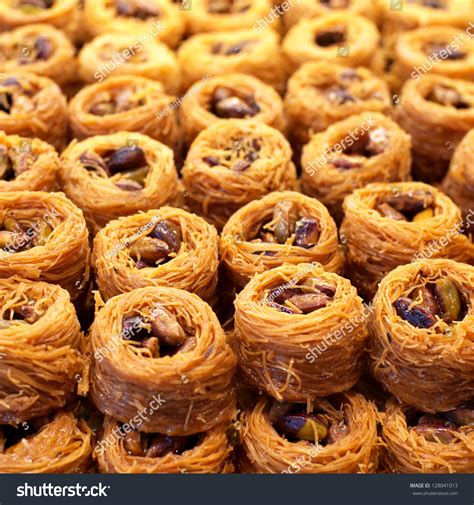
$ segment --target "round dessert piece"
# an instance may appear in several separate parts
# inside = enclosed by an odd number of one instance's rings
[[[228,275],[236,286],[243,287],[256,274],[285,264],[320,263],[326,271],[341,273],[344,261],[344,256],[338,242],[337,227],[325,207],[317,200],[296,192],[285,191],[272,193],[258,200],[251,202],[238,211],[229,219],[222,232],[220,242],[221,259]]]
[[[217,227],[222,228],[230,216],[238,209],[248,203],[273,191],[280,190],[294,189],[296,185],[296,170],[292,161],[292,153],[289,143],[279,131],[264,124],[240,119],[221,120],[202,131],[196,138],[189,149],[182,172],[184,185],[187,192],[187,201],[192,210],[202,215]]]
[[[453,409],[472,398],[474,393],[474,347],[472,339],[472,329],[474,321],[474,267],[445,259],[423,259],[397,268],[383,279],[373,302],[373,310],[370,320],[370,330],[369,349],[372,372],[385,388],[400,400],[423,411],[432,413]]]
[[[343,217],[342,206],[344,198],[356,189],[361,188],[372,182],[406,181],[411,179],[411,138],[396,123],[379,113],[365,112],[366,113],[351,116],[330,126],[324,131],[313,136],[308,144],[304,147],[302,159],[302,186],[305,193],[321,201],[328,209],[336,221],[340,223]]]
[[[133,214],[141,210],[155,209],[167,204],[180,204],[182,199],[182,192],[175,166],[171,149],[157,141],[138,133],[121,132],[113,134],[91,137],[80,142],[73,142],[62,154],[60,176],[63,190],[72,201],[82,209],[90,230],[94,234],[110,221],[121,216]]]
[[[354,288],[347,279],[326,271],[318,264],[303,263],[298,265],[285,265],[254,276],[244,289],[238,295],[235,302],[235,327],[234,336],[241,374],[247,382],[261,389],[279,401],[304,402],[349,389],[357,382],[361,373],[367,333],[367,321],[368,313]]]

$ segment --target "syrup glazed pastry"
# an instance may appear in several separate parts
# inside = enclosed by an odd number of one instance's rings
[[[294,189],[296,182],[296,170],[292,161],[292,153],[289,143],[280,132],[264,124],[238,119],[232,119],[215,123],[199,134],[189,149],[182,172],[184,185],[187,191],[187,201],[192,209],[221,229],[228,219],[237,209],[262,196],[276,190]]]
[[[0,425],[0,473],[85,473],[90,463],[92,448],[92,432],[85,421],[81,419],[76,419],[72,412],[64,411],[59,411],[52,416],[43,416],[32,420],[27,424],[17,426],[7,425]]]
[[[142,133],[167,145],[177,151],[179,143],[179,133],[173,97],[165,93],[161,84],[155,81],[138,76],[112,76],[102,82],[85,86],[71,101],[69,105],[70,122],[74,136],[80,140],[91,136],[126,131]]]
[[[180,92],[181,86],[181,72],[174,53],[165,44],[155,40],[149,40],[144,43],[133,34],[104,33],[94,39],[83,47],[78,55],[79,73],[81,79],[87,83],[91,83],[102,80],[109,75],[137,75],[161,82],[167,92],[172,94]],[[120,63],[116,63],[117,58]]]
[[[459,261],[466,261],[468,257],[467,238],[459,233],[462,220],[460,211],[448,197],[433,187],[422,183],[410,182],[392,184],[387,183],[371,184],[355,191],[344,200],[345,217],[340,231],[346,242],[348,269],[352,282],[363,296],[372,297],[376,292],[378,282],[396,267],[418,258],[430,257],[439,258],[449,258]]]
[[[286,129],[286,121],[282,99],[275,90],[258,79],[249,75],[237,73],[232,73],[214,77],[197,82],[187,91],[185,100],[180,104],[179,113],[180,124],[185,136],[185,142],[188,146],[200,132],[220,119],[229,119],[234,118],[252,120],[264,123],[285,133]]]
[[[474,81],[474,40],[457,28],[446,26],[433,26],[421,28],[404,33],[398,37],[395,50],[395,63],[392,71],[396,73],[401,83],[411,77],[415,79],[428,72],[458,79]]]
[[[252,411],[246,415],[245,429],[243,433],[243,442],[247,456],[255,473],[300,473],[304,474],[323,473],[372,473],[376,471],[378,462],[377,435],[377,412],[374,406],[361,395],[353,392],[347,392],[316,401],[310,404],[296,404],[280,403],[274,400],[261,399]]]
[[[421,260],[399,267],[387,275],[381,283],[373,304],[374,309],[371,315],[369,349],[373,374],[392,394],[402,401],[426,412],[432,412],[449,410],[472,398],[474,393],[474,346],[472,338],[472,330],[474,322],[474,267],[444,259],[434,260]]]
[[[0,378],[0,423],[20,423],[36,417],[49,414],[54,410],[60,408],[73,399],[86,362],[82,356],[85,346],[85,341],[75,311],[67,292],[60,287],[41,282],[24,281],[19,278],[0,279],[0,301],[1,305],[0,332]]]
[[[204,32],[229,31],[252,28],[260,31],[268,26],[278,30],[280,22],[278,16],[271,16],[272,1],[268,0],[194,0],[191,10],[185,10],[184,13],[187,23],[187,31],[193,34]]]
[[[67,150],[63,152],[60,175],[63,189],[68,197],[83,210],[85,218],[93,234],[112,220],[124,215],[130,215],[142,210],[158,208],[168,203],[177,204],[181,199],[181,190],[173,159],[173,152],[166,146],[146,136],[136,133],[121,132],[109,135],[91,137],[81,142],[72,142]]]
[[[474,473],[474,452],[472,448],[474,443],[474,405],[469,402],[453,410],[433,415],[417,411],[407,405],[399,404],[392,399],[388,404],[382,419],[382,438],[386,447],[384,458],[384,465],[390,472],[403,473]]]
[[[402,128],[412,136],[413,145],[414,163],[413,169],[415,177],[427,181],[439,181],[445,175],[455,148],[466,133],[474,127],[474,83],[435,75],[428,74],[417,80],[408,80],[403,87],[401,100],[395,110],[396,118]]]
[[[44,23],[50,25],[65,32],[68,37],[75,41],[80,41],[82,34],[82,30],[80,26],[80,12],[77,0],[0,0],[0,26],[3,31],[8,31],[22,26],[40,23]]]
[[[97,457],[101,473],[116,473],[123,474],[146,473],[196,473],[200,474],[233,473],[233,466],[229,459],[232,449],[228,441],[226,429],[227,425],[223,424],[201,433],[185,436],[172,436],[156,433],[146,433],[135,430],[127,432],[123,431],[123,424],[116,421],[112,417],[106,416],[103,435],[96,448]]]
[[[214,297],[217,283],[218,255],[218,237],[216,229],[200,217],[177,208],[161,207],[161,208],[112,221],[98,233],[94,241],[94,260],[98,284],[102,296],[107,299],[118,294],[146,286],[172,286],[194,292],[204,299],[211,301]]]
[[[0,244],[1,248],[0,261],[0,278],[9,278],[16,275],[26,279],[39,280],[57,284],[68,290],[73,301],[81,294],[89,279],[89,262],[90,252],[87,228],[81,211],[61,193],[53,193],[26,191],[0,192]]]
[[[379,33],[376,27],[371,21],[364,17],[347,13],[328,14],[314,19],[304,19],[290,29],[283,41],[282,50],[290,74],[303,64],[310,61],[328,61],[353,67],[369,65],[378,46],[380,37]]]
[[[310,19],[315,18],[332,13],[346,13],[352,15],[362,15],[376,22],[378,17],[378,11],[373,1],[369,0],[300,0],[284,13],[284,22],[285,28],[290,28],[303,19]]]
[[[302,263],[320,263],[326,271],[340,273],[343,267],[344,257],[338,243],[337,227],[325,207],[319,201],[296,192],[273,192],[259,200],[251,202],[237,212],[229,219],[222,232],[220,242],[221,259],[230,277],[236,286],[243,287],[254,275],[274,268],[286,263],[294,265]]]
[[[3,75],[0,81],[0,129],[7,134],[16,134],[22,136],[42,139],[54,146],[58,150],[62,150],[66,141],[68,122],[66,100],[57,84],[48,78],[25,72],[10,72]]]
[[[328,209],[337,222],[341,222],[343,216],[342,207],[344,198],[358,188],[364,187],[371,182],[410,181],[411,157],[411,138],[394,122],[381,114],[370,112],[352,116],[334,124],[321,133],[315,134],[304,148],[302,159],[302,176],[304,192],[321,201]]]
[[[94,36],[110,32],[124,34],[136,34],[137,38],[141,35],[149,39],[155,38],[173,48],[178,45],[184,33],[185,23],[182,13],[173,2],[166,0],[95,0],[85,2],[84,17],[88,29]]]
[[[347,390],[355,384],[360,376],[367,332],[365,310],[356,290],[347,279],[326,271],[318,264],[284,265],[253,277],[235,300],[235,329],[234,334],[241,373],[249,383],[264,390],[279,401],[301,402]]]
[[[12,191],[33,190],[53,191],[57,188],[56,177],[60,165],[58,156],[54,148],[45,142],[38,139],[32,139],[16,136],[18,135],[8,135],[4,132],[0,130],[0,191]]]
[[[293,140],[300,146],[307,143],[310,139],[313,133],[323,131],[332,124],[353,115],[368,111],[388,113],[391,107],[391,98],[387,85],[368,70],[362,67],[356,69],[325,61],[319,62],[310,62],[303,65],[290,77],[285,98],[285,106],[289,121],[289,130]]]
[[[91,371],[91,390],[92,398],[98,409],[122,422],[128,422],[140,413],[144,414],[140,427],[141,431],[162,433],[170,436],[186,436],[206,431],[230,420],[234,414],[235,405],[234,380],[235,357],[226,342],[225,334],[211,308],[197,296],[182,290],[166,287],[147,287],[117,296],[108,301],[96,315],[91,331],[91,339],[94,358]]]
[[[0,35],[0,73],[26,71],[49,77],[61,86],[66,84],[75,79],[76,66],[74,57],[75,49],[73,45],[63,32],[46,24],[36,24],[19,28],[10,32],[6,32]]]
[[[178,57],[183,73],[184,85],[186,89],[194,83],[210,75],[214,76],[230,73],[242,73],[249,74],[260,79],[280,92],[284,91],[286,79],[280,52],[279,37],[274,30],[265,30],[261,33],[256,30],[237,30],[230,32],[217,32],[194,35],[182,44],[178,52]]]

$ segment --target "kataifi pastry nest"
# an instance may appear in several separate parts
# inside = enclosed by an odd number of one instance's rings
[[[92,448],[92,432],[84,420],[76,418],[72,412],[58,411],[51,420],[42,425],[36,433],[30,429],[22,432],[21,437],[18,442],[14,429],[0,425],[0,473],[45,473],[49,474],[58,473],[85,473],[90,463]],[[13,445],[9,446],[9,432],[13,432],[14,441]],[[19,426],[18,431],[26,430],[24,426]],[[45,421],[40,420],[40,425]]]
[[[328,209],[337,222],[341,222],[343,216],[342,207],[344,198],[356,189],[361,188],[372,182],[385,182],[406,181],[411,179],[411,138],[395,122],[379,113],[365,112],[350,117],[333,124],[324,131],[313,136],[308,144],[304,147],[302,159],[302,186],[305,193],[321,201]]]
[[[147,287],[117,296],[108,301],[96,315],[90,334],[94,359],[91,368],[91,393],[93,401],[101,411],[123,422],[128,422],[140,413],[145,414],[140,425],[140,431],[162,433],[170,436],[195,434],[215,427],[222,422],[229,421],[234,413],[234,377],[235,357],[226,342],[225,334],[210,306],[193,294],[170,287]],[[166,328],[170,328],[170,318],[184,330],[186,341],[171,354],[156,356],[146,347],[134,340],[133,330],[127,332],[124,317],[141,316],[149,325],[160,319]],[[161,353],[165,348],[163,330],[158,338]]]
[[[76,391],[82,380],[85,360],[82,354],[85,349],[85,341],[73,306],[68,293],[60,287],[42,282],[33,282],[14,277],[9,279],[0,279],[1,318],[0,323],[0,419],[2,423],[20,423],[36,417],[49,414],[54,410],[62,407],[74,398]]]
[[[15,134],[25,137],[39,138],[54,146],[57,150],[61,150],[67,142],[68,117],[66,100],[58,85],[49,78],[26,72],[15,71],[4,74],[0,83],[0,95],[2,102],[0,109],[0,129],[8,134]]]
[[[189,474],[202,474],[233,473],[233,466],[229,459],[232,449],[227,438],[227,424],[223,423],[202,433],[184,438],[166,437],[165,441],[163,436],[143,433],[139,434],[141,445],[145,446],[147,442],[150,446],[159,444],[172,446],[173,442],[184,446],[182,452],[176,453],[168,452],[164,455],[153,456],[145,454],[151,452],[143,447],[143,454],[136,455],[127,451],[126,434],[122,424],[106,415],[103,434],[95,449],[101,473],[133,474],[138,473],[155,474],[159,473],[176,474],[184,473]]]
[[[292,139],[301,146],[309,141],[313,134],[324,130],[334,123],[355,114],[359,114],[365,111],[371,111],[383,113],[389,112],[391,107],[391,96],[388,88],[384,81],[373,75],[368,69],[361,67],[355,69],[336,63],[325,61],[316,61],[303,64],[290,78],[285,98],[285,105],[290,127],[289,129]]]
[[[253,76],[239,73],[228,73],[199,81],[189,88],[179,108],[180,125],[185,137],[185,142],[188,146],[199,133],[220,119],[240,118],[264,123],[285,133],[286,129],[286,119],[282,100],[279,94],[270,86]]]
[[[375,473],[378,462],[377,435],[377,409],[360,394],[348,391],[325,399],[315,401],[311,406],[321,407],[323,412],[327,411],[335,414],[347,428],[347,434],[338,441],[326,445],[312,444],[307,441],[291,441],[280,435],[273,426],[269,418],[270,401],[264,399],[260,400],[251,412],[246,414],[243,435],[243,442],[247,456],[255,473],[299,473],[304,474],[325,473]]]
[[[39,191],[54,191],[58,185],[56,179],[60,166],[58,154],[52,146],[37,138],[32,139],[8,134],[0,130],[0,158],[2,165],[2,179],[0,183],[0,191],[20,191],[24,190]]]
[[[232,214],[244,205],[273,191],[295,189],[296,183],[296,170],[292,161],[292,153],[290,145],[281,132],[262,123],[252,122],[241,119],[233,119],[216,122],[198,135],[189,149],[182,172],[184,185],[187,192],[187,201],[192,209],[203,216],[221,229]]]
[[[424,259],[399,267],[387,275],[382,281],[373,302],[373,309],[370,320],[369,352],[373,374],[391,393],[402,401],[426,412],[446,411],[473,397],[474,390],[474,267],[446,259],[428,260]],[[435,284],[439,279],[453,283],[459,295],[463,309],[454,321],[425,313],[430,309],[426,295],[415,290]],[[406,300],[406,307],[400,308]]]
[[[348,280],[336,274],[325,271],[321,265],[303,263],[298,265],[285,265],[254,276],[244,289],[237,296],[235,303],[235,329],[234,334],[240,368],[246,380],[279,400],[304,403],[308,399],[325,396],[351,388],[357,381],[362,369],[362,361],[367,333],[367,314],[360,297]],[[291,302],[311,296],[318,299],[310,309],[316,307],[313,311],[294,310]],[[331,296],[321,296],[318,285]],[[314,282],[316,289],[312,288]]]
[[[170,286],[194,292],[204,299],[210,301],[214,297],[217,283],[218,255],[218,235],[216,229],[202,218],[178,208],[162,207],[160,209],[121,218],[111,222],[97,234],[94,240],[94,263],[99,287],[102,296],[107,299],[118,294],[146,286]],[[140,259],[132,258],[132,247],[140,240],[148,237],[163,220],[180,229],[181,239],[176,252],[168,256],[166,262],[159,263],[156,267],[139,264]]]
[[[385,275],[398,266],[416,259],[445,257],[460,261],[466,261],[470,255],[466,244],[467,238],[459,232],[462,222],[460,211],[450,198],[432,186],[417,182],[401,182],[397,183],[374,183],[355,191],[345,199],[343,208],[345,215],[340,231],[342,240],[345,244],[349,275],[353,283],[364,296],[370,297],[375,294],[379,282]],[[404,205],[412,205],[414,211],[422,212],[431,208],[433,215],[419,221],[399,220],[387,216],[378,210],[378,205],[389,203],[403,210]]]
[[[159,142],[139,133],[119,132],[114,134],[91,137],[80,142],[73,141],[61,156],[61,167],[60,176],[63,190],[70,199],[83,210],[86,221],[94,234],[111,220],[143,210],[156,209],[164,205],[180,203],[182,192],[174,162],[172,150]]]

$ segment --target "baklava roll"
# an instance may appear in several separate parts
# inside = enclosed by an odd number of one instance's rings
[[[460,208],[464,217],[466,230],[470,230],[474,231],[474,129],[471,129],[466,135],[459,144],[456,149],[452,158],[448,172],[442,183],[442,189]]]
[[[401,83],[410,78],[418,79],[426,73],[438,74],[455,79],[474,80],[474,40],[457,28],[446,26],[428,26],[407,32],[399,36],[396,43],[394,69]]]
[[[23,473],[27,474],[36,473],[44,473],[48,474],[59,473],[85,473],[90,463],[92,451],[92,431],[83,419],[77,419],[72,412],[59,411],[51,417],[43,416],[17,426],[13,425],[0,425],[0,473]]]
[[[362,295],[370,298],[375,294],[378,282],[396,267],[420,258],[449,258],[459,261],[468,260],[467,238],[459,232],[463,220],[460,211],[450,198],[432,186],[417,182],[374,183],[355,191],[345,199],[343,209],[345,214],[340,232],[347,249],[346,258],[349,276]]]
[[[194,0],[190,10],[184,10],[185,17],[187,25],[187,31],[193,34],[205,32],[216,32],[233,31],[243,29],[252,29],[260,31],[270,26],[278,31],[280,23],[280,16],[273,14],[271,0]]]
[[[0,73],[20,71],[30,72],[48,77],[61,86],[66,84],[75,79],[76,68],[75,55],[75,49],[73,45],[63,32],[47,24],[35,24],[18,28],[10,32],[5,32],[0,35]]]
[[[377,380],[398,399],[425,412],[447,411],[474,397],[474,348],[473,339],[474,317],[474,267],[446,259],[423,259],[399,267],[387,275],[381,282],[374,300],[370,321],[369,349],[372,372]]]
[[[286,264],[296,265],[302,263],[320,263],[326,271],[341,273],[344,261],[344,256],[338,242],[337,227],[326,208],[317,200],[296,192],[287,191],[272,193],[258,200],[251,202],[238,211],[229,219],[222,232],[220,242],[221,260],[235,286],[242,287],[256,274]]]
[[[170,436],[166,434],[141,432],[117,421],[106,415],[103,434],[95,449],[101,473],[133,474],[137,473],[150,474],[164,473],[171,474],[203,474],[232,473],[233,466],[229,459],[232,450],[227,435],[227,424],[222,424],[201,433],[185,436]],[[126,432],[124,426],[128,427]]]
[[[120,132],[108,135],[90,137],[81,142],[74,141],[62,154],[60,177],[64,192],[76,205],[82,209],[90,230],[94,234],[110,221],[119,217],[136,213],[142,210],[156,209],[166,204],[181,204],[182,192],[174,162],[172,150],[159,142],[138,133]]]
[[[221,229],[230,216],[237,210],[246,204],[273,191],[280,190],[294,189],[296,184],[296,170],[292,161],[292,152],[289,143],[279,131],[262,123],[250,122],[240,119],[217,121],[198,135],[189,149],[182,173],[189,206]]]
[[[47,415],[55,410],[64,406],[74,398],[85,366],[85,360],[81,354],[85,349],[85,341],[73,306],[68,293],[60,287],[42,282],[33,282],[14,277],[0,280],[0,423],[20,423],[36,417]]]
[[[80,25],[80,3],[76,0],[0,0],[0,26],[2,31],[12,30],[19,27],[33,24],[42,23],[50,25],[65,32],[69,38],[76,42],[80,41],[82,34],[82,29]]]
[[[56,179],[60,166],[58,154],[52,146],[37,138],[32,139],[8,134],[0,130],[0,168],[1,174],[0,191],[20,191],[24,190],[39,191],[52,191],[58,188]]]
[[[286,77],[280,52],[279,37],[274,30],[265,30],[261,32],[251,29],[249,30],[237,30],[230,32],[216,32],[194,35],[182,44],[178,52],[178,60],[181,66],[183,74],[184,87],[188,88],[195,82],[205,79],[210,75],[220,75],[230,73],[239,73],[250,74],[275,88],[280,92],[284,92]]]
[[[361,188],[372,182],[410,181],[411,161],[411,138],[395,122],[379,113],[368,112],[358,115],[354,115],[332,125],[324,131],[313,136],[308,144],[304,147],[302,159],[302,186],[305,193],[321,201],[328,209],[336,221],[340,223],[343,217],[342,206],[344,198],[356,189]]]
[[[89,32],[95,36],[105,33],[134,34],[138,40],[146,41],[156,39],[165,43],[172,48],[178,45],[184,33],[185,27],[185,20],[181,9],[172,1],[166,0],[94,0],[85,2],[84,17]]]
[[[240,370],[245,380],[280,401],[301,402],[344,391],[352,387],[358,380],[361,373],[367,333],[367,311],[350,281],[334,273],[326,272],[319,263],[302,263],[298,265],[287,264],[254,276],[244,289],[237,296],[235,303],[235,326],[234,335]]]
[[[385,412],[382,418],[382,439],[386,448],[383,462],[388,471],[395,473],[444,473],[474,473],[474,406],[472,402],[450,411],[433,415],[417,411],[405,404],[400,404],[393,400],[388,402]]]
[[[289,122],[289,130],[292,140],[300,146],[307,143],[313,134],[324,130],[334,123],[355,114],[359,114],[365,111],[388,113],[391,107],[391,96],[388,88],[384,81],[374,76],[368,69],[361,67],[355,69],[330,62],[307,62],[290,77],[285,98],[285,107]]]
[[[218,255],[218,237],[216,229],[200,217],[177,208],[161,207],[160,209],[137,214],[112,221],[98,233],[94,241],[94,260],[98,285],[102,296],[107,299],[124,292],[147,286],[171,286],[193,292],[209,302],[214,298],[217,283]]]
[[[395,110],[395,116],[401,127],[412,136],[414,161],[413,166],[413,171],[416,178],[426,181],[440,181],[446,173],[455,148],[466,133],[474,127],[474,83],[433,74],[427,74],[420,78],[408,80],[403,87],[400,101]]]
[[[59,285],[68,290],[73,301],[83,292],[89,279],[89,265],[90,251],[86,224],[81,210],[77,207],[61,193],[54,193],[26,191],[10,191],[0,193],[0,221],[1,225],[0,236],[0,278],[9,278],[16,275],[26,279],[43,281]]]
[[[380,40],[380,35],[374,23],[362,16],[345,13],[328,14],[314,19],[303,19],[289,30],[282,43],[282,51],[289,73],[293,72],[304,63],[311,61],[329,61],[352,67],[363,66],[369,66]]]
[[[95,38],[81,49],[78,58],[79,75],[84,82],[89,83],[100,81],[111,75],[137,75],[161,82],[168,93],[172,94],[181,92],[181,71],[174,53],[165,44],[155,40],[150,40],[145,43],[140,42],[136,36],[129,34],[105,33]]]
[[[252,76],[239,73],[229,73],[199,81],[189,88],[186,94],[186,98],[180,104],[179,113],[180,125],[184,134],[186,144],[189,145],[201,131],[213,124],[220,119],[230,119],[235,118],[251,120],[264,123],[285,133],[286,129],[286,119],[282,100],[279,94],[270,86]]]
[[[165,93],[160,83],[143,77],[123,75],[110,77],[101,82],[85,86],[71,101],[69,105],[70,122],[73,134],[77,138],[81,140],[87,137],[125,131],[142,133],[167,145],[176,151],[180,143],[180,136],[177,120],[176,105],[173,97]]]
[[[156,432],[172,436],[186,436],[206,431],[230,420],[234,416],[235,406],[234,375],[235,359],[233,352],[227,344],[225,334],[210,306],[195,295],[186,291],[168,287],[146,287],[122,294],[109,300],[98,312],[91,329],[91,339],[93,359],[91,367],[91,396],[98,409],[122,422],[136,421],[143,432]]]
[[[15,134],[26,137],[38,138],[44,140],[55,147],[59,151],[63,148],[67,140],[68,118],[66,99],[58,85],[47,77],[25,72],[10,72],[3,75],[0,84],[0,129],[8,134]]]
[[[280,403],[274,400],[260,399],[254,409],[245,416],[245,428],[243,432],[243,442],[248,459],[255,473],[313,474],[346,473],[375,473],[378,463],[377,432],[377,412],[375,407],[360,394],[352,392],[346,392],[313,402],[296,404]]]
[[[303,19],[310,19],[333,13],[347,13],[353,15],[362,15],[377,23],[378,19],[378,10],[375,8],[373,0],[299,0],[291,4],[291,8],[287,9],[284,13],[283,18],[285,28],[289,29]]]

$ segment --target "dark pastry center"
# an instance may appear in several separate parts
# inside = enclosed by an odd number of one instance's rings
[[[293,284],[288,283],[272,287],[266,295],[265,302],[272,307],[282,312],[290,314],[307,314],[325,307],[333,301],[336,291],[335,287],[320,278],[311,277]]]
[[[174,258],[181,248],[182,238],[182,229],[170,220],[160,220],[154,227],[148,235],[138,238],[131,246],[129,252],[130,256],[135,260],[137,269],[149,267],[155,267],[166,263]]]
[[[79,159],[86,170],[90,171],[101,177],[112,177],[116,186],[125,191],[138,191],[144,188],[149,169],[144,151],[139,146],[126,146],[115,150],[109,151],[103,156],[91,151],[86,151],[82,153]]]
[[[242,138],[241,137],[231,139],[229,146],[219,149],[220,155],[209,155],[203,158],[203,160],[209,167],[222,166],[236,172],[243,172],[250,168],[254,162],[258,159],[261,148],[261,139],[257,138]]]
[[[152,311],[150,317],[146,317],[141,315],[133,315],[122,318],[122,338],[126,340],[131,340],[139,344],[139,346],[148,350],[150,358],[157,358],[165,356],[171,356],[179,352],[187,352],[194,348],[196,341],[195,337],[189,336],[178,320],[171,312],[161,305],[157,304]]]
[[[346,32],[344,27],[334,27],[334,28],[319,32],[315,38],[315,43],[321,47],[328,47],[345,42],[346,38]]]
[[[37,434],[43,427],[51,421],[51,416],[41,416],[19,425],[0,425],[0,455],[5,453],[10,448],[20,443],[23,439],[27,439],[33,435]]]
[[[238,93],[230,88],[219,86],[213,92],[210,102],[210,111],[215,115],[221,118],[229,119],[230,118],[243,118],[252,117],[260,112],[260,108],[255,101],[252,95]]]
[[[421,222],[434,216],[434,212],[435,204],[433,195],[430,192],[420,189],[404,192],[396,192],[379,199],[375,208],[382,216],[399,221],[416,222]]]
[[[28,171],[32,166],[36,158],[32,153],[28,141],[24,141],[18,148],[12,148],[9,150],[5,145],[0,145],[0,179],[7,181],[13,180],[18,176]]]
[[[333,9],[342,9],[346,8],[350,6],[350,0],[320,0],[320,3],[328,8]]]
[[[26,106],[33,105],[28,101],[28,97],[31,97],[34,93],[34,89],[23,89],[20,83],[17,79],[13,77],[9,77],[1,82],[0,87],[0,111],[5,113],[10,114],[15,104],[16,97],[22,94],[23,100],[23,105]]]
[[[47,218],[17,218],[7,214],[3,219],[2,225],[0,231],[0,247],[4,252],[13,253],[24,251],[37,246],[43,246],[47,244],[49,237],[53,231],[52,226]]]
[[[108,99],[99,101],[93,104],[89,109],[89,113],[94,115],[101,116],[116,114],[129,111],[133,109],[144,105],[146,100],[142,97],[136,97],[131,89],[127,88],[116,92]]]
[[[453,107],[457,109],[467,109],[471,108],[471,104],[469,100],[462,95],[459,91],[452,87],[439,84],[436,84],[426,98],[429,99],[427,100],[437,103],[441,105]]]
[[[200,444],[202,440],[201,435],[183,436],[170,436],[159,434],[152,434],[135,431],[123,435],[124,448],[128,454],[138,457],[159,458],[166,456],[168,454],[174,454],[179,455],[186,451],[194,448]]]
[[[463,320],[467,312],[467,306],[464,297],[455,282],[446,277],[441,277],[433,281],[427,282],[420,287],[415,288],[408,296],[398,298],[393,304],[399,317],[418,328],[430,328],[436,324],[438,318],[443,320],[448,324]]]
[[[252,44],[252,41],[241,41],[237,43],[233,44],[217,43],[212,46],[211,51],[212,54],[227,56],[237,55],[240,54],[248,47]]]
[[[18,0],[16,6],[24,12],[33,14],[39,10],[50,9],[55,4],[54,0]]]
[[[39,36],[30,44],[24,44],[20,47],[16,47],[16,51],[18,64],[23,65],[34,63],[36,61],[44,61],[50,58],[54,51],[54,47],[50,40],[43,36]]]
[[[160,16],[160,9],[156,6],[152,0],[116,0],[116,11],[117,15],[125,17],[133,17],[142,20],[146,20],[150,18],[155,18]]]
[[[307,413],[305,404],[291,404],[274,400],[268,410],[268,419],[280,436],[292,442],[298,442],[303,441],[324,446],[338,442],[348,435],[349,429],[342,411],[335,408],[327,401],[323,400],[311,413]]]
[[[45,313],[36,308],[36,300],[30,298],[29,300],[9,309],[8,311],[3,314],[0,320],[0,329],[4,329],[16,324],[20,321],[26,324],[32,324],[39,320]]]
[[[446,9],[446,0],[408,0],[410,4],[411,3],[415,3],[421,6],[436,9]]]
[[[427,45],[424,49],[425,53],[429,56],[435,57],[439,58],[443,60],[463,60],[467,55],[458,49],[452,49],[448,43],[438,43],[434,42]]]
[[[246,1],[236,0],[209,0],[207,9],[209,13],[216,14],[222,14],[241,13],[246,11],[251,7]]]

